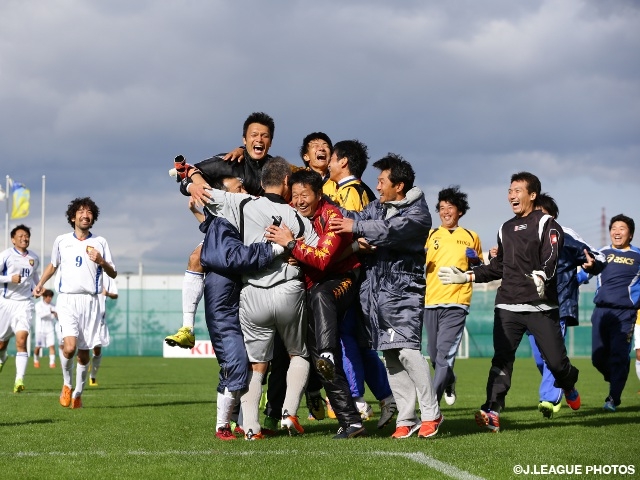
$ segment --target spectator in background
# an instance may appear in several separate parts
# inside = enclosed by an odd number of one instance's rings
[[[55,334],[57,319],[57,314],[53,300],[54,292],[47,288],[42,295],[42,301],[35,303],[35,333],[34,364],[34,368],[39,368],[40,364],[39,360],[43,348],[49,348],[49,364],[50,368],[55,368],[56,364],[55,360],[56,356],[55,347]]]

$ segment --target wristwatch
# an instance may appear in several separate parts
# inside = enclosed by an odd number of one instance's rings
[[[293,251],[294,247],[295,249],[296,243],[297,243],[295,239],[293,239],[287,243],[286,247],[289,251]]]

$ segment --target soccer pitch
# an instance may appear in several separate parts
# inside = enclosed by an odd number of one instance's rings
[[[338,427],[336,420],[307,421],[304,398],[299,413],[306,431],[303,436],[289,437],[283,434],[261,441],[219,441],[214,437],[216,361],[207,359],[167,359],[155,357],[109,357],[107,348],[98,377],[99,387],[86,387],[81,411],[61,407],[57,401],[62,384],[61,369],[33,368],[31,358],[25,379],[26,392],[13,394],[14,360],[10,358],[0,376],[0,429],[2,440],[0,463],[3,478],[198,478],[395,479],[503,479],[535,476],[549,478],[640,478],[638,437],[640,422],[640,386],[633,364],[622,402],[616,414],[601,410],[608,387],[586,358],[574,360],[581,373],[578,385],[583,407],[574,413],[565,404],[553,420],[544,419],[537,410],[539,375],[531,359],[516,360],[513,382],[501,420],[501,433],[493,434],[476,426],[472,414],[484,401],[486,380],[490,364],[489,358],[459,360],[456,365],[458,401],[451,407],[441,402],[445,420],[435,438],[391,440],[394,424],[377,431],[378,403],[368,396],[377,416],[365,423],[370,437],[341,441],[331,440]],[[613,466],[633,466],[635,475],[613,474]],[[561,474],[563,469],[579,469],[579,475]],[[517,475],[518,468],[529,469],[530,475]]]

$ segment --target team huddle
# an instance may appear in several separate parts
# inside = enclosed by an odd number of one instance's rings
[[[392,152],[372,164],[378,171],[377,196],[360,180],[368,162],[367,146],[354,139],[333,143],[325,133],[315,132],[304,138],[300,152],[305,167],[297,167],[268,154],[274,134],[274,119],[261,112],[250,114],[243,126],[244,147],[189,165],[182,156],[176,157],[175,174],[205,237],[190,256],[183,286],[183,326],[164,340],[171,346],[192,348],[195,310],[204,295],[206,325],[220,365],[215,436],[222,440],[234,440],[238,434],[249,440],[262,439],[281,427],[292,435],[304,433],[297,412],[304,393],[311,417],[325,418],[325,403],[319,390],[326,391],[328,414],[338,419],[337,440],[367,435],[363,422],[371,417],[372,409],[363,398],[365,382],[380,404],[380,429],[396,417],[395,438],[434,436],[444,419],[439,407],[442,397],[448,405],[456,402],[454,364],[473,294],[470,284],[502,280],[495,300],[494,355],[487,383],[487,400],[475,414],[477,424],[495,433],[510,385],[516,350],[525,333],[529,335],[543,377],[538,408],[547,419],[559,410],[562,399],[574,410],[579,408],[578,371],[569,361],[564,343],[565,326],[577,323],[578,274],[598,277],[597,308],[610,309],[593,334],[602,340],[593,362],[611,385],[604,408],[614,412],[628,374],[629,341],[626,346],[626,373],[621,359],[615,366],[595,359],[599,355],[625,357],[611,317],[615,315],[626,333],[632,333],[640,300],[640,250],[630,245],[634,229],[633,219],[620,215],[612,219],[611,231],[622,225],[628,229],[623,243],[612,235],[612,250],[628,259],[625,271],[609,267],[604,253],[592,248],[570,229],[563,229],[555,220],[559,212],[552,198],[542,193],[539,179],[528,171],[513,174],[507,198],[515,215],[501,226],[489,263],[485,264],[478,235],[457,223],[469,208],[466,195],[456,186],[440,190],[436,207],[443,225],[434,229],[424,193],[416,185],[412,164]],[[434,374],[421,352],[423,324],[427,334],[427,348]],[[267,384],[264,425],[259,424],[262,385]],[[620,304],[612,303],[611,289],[617,290]],[[611,310],[622,309],[630,313],[622,319]],[[620,281],[629,287],[627,296],[621,295]],[[617,280],[611,285],[609,270]]]
[[[171,346],[193,348],[195,312],[203,297],[207,329],[220,367],[217,390],[216,437],[221,440],[260,440],[284,428],[291,436],[305,433],[297,415],[304,394],[311,418],[335,417],[339,424],[335,440],[368,436],[364,424],[374,413],[364,397],[366,384],[380,405],[379,430],[395,419],[394,439],[435,436],[444,418],[439,406],[443,398],[448,405],[456,403],[455,361],[472,300],[472,283],[502,282],[496,293],[493,333],[494,353],[488,375],[485,403],[475,412],[476,424],[493,432],[500,431],[500,417],[510,388],[516,351],[526,333],[541,374],[539,412],[551,419],[564,401],[573,411],[581,407],[577,385],[579,373],[568,357],[564,341],[566,328],[578,324],[578,286],[592,277],[598,278],[593,323],[592,362],[610,385],[603,409],[615,413],[628,377],[631,343],[640,305],[640,250],[630,244],[636,227],[632,218],[617,214],[610,221],[611,245],[598,250],[587,244],[576,232],[557,223],[559,208],[532,172],[513,173],[507,195],[514,216],[503,223],[485,261],[479,236],[458,223],[470,208],[466,195],[455,185],[440,190],[435,208],[442,224],[434,227],[424,192],[416,186],[413,165],[393,152],[372,163],[378,171],[376,194],[361,180],[369,159],[366,145],[356,139],[333,143],[325,133],[313,132],[304,138],[299,152],[305,166],[295,167],[281,157],[269,155],[275,127],[273,119],[263,112],[252,113],[243,123],[243,147],[189,166],[181,155],[175,159],[175,174],[205,237],[189,257],[182,290],[183,326],[164,341]],[[50,263],[38,277],[39,257],[29,249],[30,230],[22,224],[11,231],[13,247],[0,254],[0,372],[4,367],[9,339],[16,337],[16,393],[22,392],[28,358],[27,345],[34,308],[32,297],[42,297],[36,316],[41,325],[35,351],[50,347],[50,366],[54,367],[53,326],[58,320],[63,385],[59,401],[63,407],[80,408],[85,384],[95,385],[103,347],[110,343],[105,321],[105,295],[115,298],[116,271],[107,241],[91,232],[100,210],[88,197],[72,200],[65,214],[74,231],[55,238]],[[55,275],[56,305],[52,307],[53,292],[43,287]],[[422,354],[422,328],[426,330],[428,362]],[[73,357],[78,356],[73,388]],[[640,349],[635,364],[640,379]],[[636,347],[640,347],[640,327],[636,331]]]

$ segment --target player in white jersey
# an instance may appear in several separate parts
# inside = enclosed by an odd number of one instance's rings
[[[35,332],[34,367],[39,369],[39,361],[42,348],[49,348],[49,364],[50,368],[55,368],[55,333],[57,321],[57,314],[54,303],[52,301],[54,292],[48,289],[43,292],[42,301],[35,303]]]
[[[67,219],[74,231],[57,237],[53,245],[51,259],[34,291],[36,296],[40,296],[44,290],[43,285],[58,271],[56,278],[56,288],[59,294],[57,304],[58,318],[63,337],[63,354],[61,361],[64,383],[60,397],[60,403],[63,407],[82,408],[81,397],[86,380],[89,361],[89,350],[100,344],[100,325],[102,318],[100,309],[99,296],[103,289],[103,273],[114,279],[117,274],[106,239],[92,234],[90,230],[99,216],[99,209],[90,197],[75,198],[69,205],[66,212]],[[76,386],[72,393],[72,384],[71,375],[76,347],[78,354],[78,359],[76,371]]]
[[[118,291],[115,280],[112,279],[108,276],[103,276],[103,290],[99,297],[101,315],[100,328],[100,344],[93,347],[93,356],[91,361],[91,365],[88,385],[98,387],[97,376],[98,370],[101,364],[102,356],[102,347],[108,346],[110,342],[110,336],[108,326],[106,322],[106,298],[117,299],[118,297]]]
[[[25,389],[23,381],[28,360],[27,343],[31,327],[31,321],[34,310],[32,295],[32,287],[38,280],[39,257],[32,251],[28,249],[30,242],[30,229],[24,225],[18,225],[11,232],[11,239],[14,247],[0,253],[0,286],[2,290],[0,297],[0,373],[7,358],[7,345],[12,336],[16,336],[16,374],[13,393],[19,393]]]

